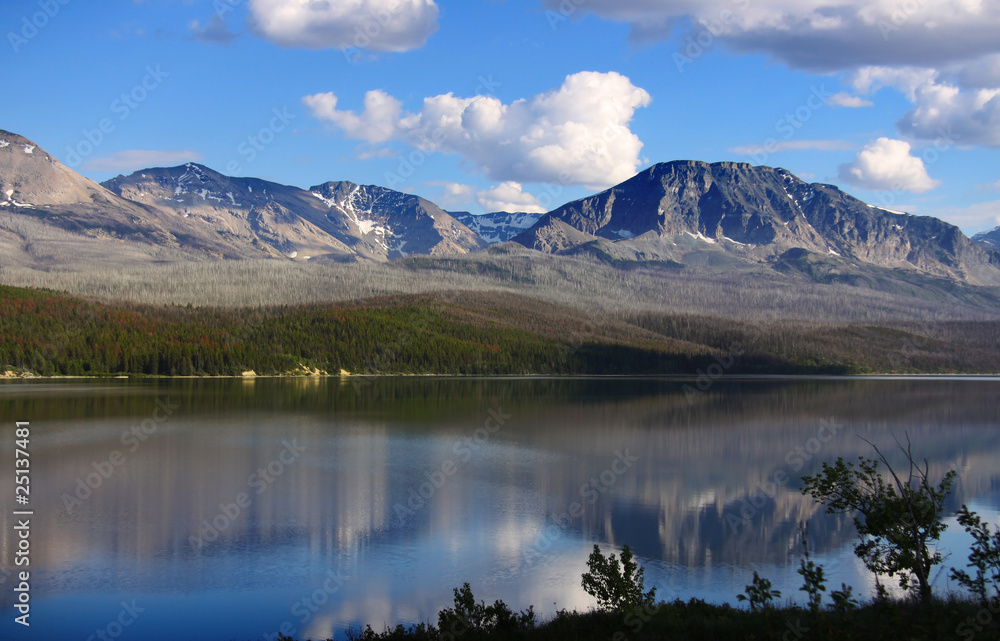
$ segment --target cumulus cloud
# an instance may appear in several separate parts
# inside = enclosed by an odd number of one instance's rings
[[[963,91],[958,87],[947,83],[930,82],[916,89],[914,100],[916,106],[902,117],[896,126],[902,134],[920,139],[941,141],[942,145],[950,146],[954,144],[965,145],[978,144],[1000,148],[1000,88]]]
[[[256,34],[282,47],[315,49],[366,50],[390,52],[401,52],[421,48],[438,27],[438,7],[434,0],[249,0],[249,21]]]
[[[827,101],[830,106],[849,108],[860,108],[873,106],[873,102],[869,100],[843,92],[839,92],[830,97]]]
[[[90,159],[81,166],[85,170],[104,172],[129,172],[141,169],[162,166],[172,166],[184,163],[202,160],[202,154],[196,151],[188,150],[179,151],[159,150],[125,150],[107,156]]]
[[[523,213],[547,213],[545,209],[534,195],[524,192],[522,184],[512,181],[508,181],[483,190],[472,185],[447,182],[430,182],[424,184],[443,188],[443,193],[438,202],[451,211],[471,209],[473,204],[477,204],[487,213],[498,212]]]
[[[936,69],[912,67],[905,67],[867,66],[859,69],[851,74],[848,80],[855,90],[865,94],[876,92],[884,87],[890,87],[896,89],[906,95],[911,101],[915,100],[915,93],[918,88],[936,79],[939,73]]]
[[[352,111],[337,110],[339,99],[332,93],[314,94],[303,98],[303,102],[312,112],[316,118],[327,121],[340,128],[349,138],[363,140],[375,144],[387,142],[396,135],[402,112],[402,102],[380,90],[368,91],[364,99],[364,111],[359,115]]]
[[[909,191],[915,193],[924,193],[938,186],[940,182],[932,179],[927,172],[922,159],[911,155],[911,146],[908,142],[882,137],[866,146],[855,158],[852,162],[841,165],[839,169],[839,176],[841,180],[857,187],[870,190]]]
[[[477,192],[477,200],[486,212],[535,213],[543,213],[547,211],[536,197],[529,193],[523,192],[521,184],[513,181],[508,181],[487,189]]]
[[[361,113],[338,109],[338,97],[330,92],[303,97],[303,101],[317,119],[330,123],[350,138],[378,145],[398,140],[425,153],[459,154],[493,180],[526,183],[546,182],[602,188],[614,185],[634,175],[640,162],[639,155],[643,142],[628,128],[635,111],[650,104],[651,96],[619,73],[581,72],[567,77],[561,88],[507,104],[492,96],[457,97],[450,93],[426,98],[418,113],[403,112],[401,101],[379,90],[367,92]]]
[[[442,183],[431,182],[426,184],[434,186],[443,186],[444,192],[440,203],[447,207],[466,207],[475,200],[477,190],[475,186],[456,183],[452,183],[448,182]]]
[[[741,53],[761,53],[792,68],[818,72],[848,71],[855,92],[836,94],[829,104],[842,107],[865,107],[872,103],[865,95],[889,86],[902,92],[915,106],[896,124],[901,138],[958,144],[1000,147],[1000,37],[1000,2],[980,0],[691,0],[589,0],[585,1],[539,0],[548,11],[550,20],[577,19],[588,13],[632,25],[633,41],[665,40],[681,25],[689,25],[687,33],[680,34],[678,55],[697,57],[703,51],[719,45]]]
[[[667,39],[683,18],[693,22],[691,40],[711,45],[717,41],[744,52],[764,53],[793,67],[825,71],[851,69],[862,65],[929,66],[975,58],[1000,51],[1000,42],[995,35],[1000,29],[1000,3],[975,0],[917,0],[910,2],[895,0],[588,0],[582,3],[563,0],[541,0],[552,22],[589,12],[604,18],[631,24],[633,42]]]
[[[994,86],[979,86],[992,81],[989,71],[994,61],[991,57],[984,65],[952,69],[865,67],[853,73],[849,79],[850,84],[860,93],[871,93],[885,87],[892,87],[903,93],[915,106],[897,122],[897,128],[903,136],[914,139],[932,141],[942,150],[957,145],[980,145],[1000,147],[1000,81]]]

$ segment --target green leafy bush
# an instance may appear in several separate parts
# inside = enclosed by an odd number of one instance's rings
[[[827,506],[827,513],[855,513],[854,523],[861,540],[855,547],[855,553],[874,574],[898,575],[900,588],[908,591],[915,581],[921,601],[929,601],[931,594],[930,572],[932,568],[943,560],[939,552],[930,553],[929,545],[939,540],[945,528],[943,521],[944,504],[956,475],[950,470],[935,487],[929,480],[927,460],[920,464],[914,460],[908,440],[906,448],[900,447],[906,455],[909,465],[908,475],[903,479],[889,464],[885,456],[874,446],[878,459],[859,458],[858,463],[847,463],[840,457],[832,466],[824,462],[820,474],[803,477],[804,485],[801,491]],[[889,480],[879,471],[883,462],[888,469]]]
[[[438,629],[443,638],[455,638],[468,634],[476,635],[489,634],[512,634],[525,631],[534,627],[536,622],[533,606],[519,613],[514,613],[501,599],[488,606],[483,601],[476,603],[469,583],[465,583],[461,589],[454,588],[454,607],[441,610],[438,615]]]
[[[968,566],[975,569],[974,577],[964,570],[952,569],[951,577],[977,596],[983,604],[987,604],[989,597],[988,586],[992,586],[995,598],[1000,599],[1000,528],[991,531],[989,524],[983,522],[980,516],[963,505],[958,512],[958,522],[974,539]]]
[[[740,602],[748,601],[751,611],[772,607],[774,600],[781,597],[781,591],[773,589],[771,581],[767,579],[760,577],[757,571],[753,571],[752,584],[745,586],[746,593],[738,595],[737,598]]]
[[[596,543],[593,551],[588,559],[588,572],[582,576],[582,586],[586,592],[597,599],[600,608],[606,610],[622,610],[655,603],[655,587],[644,592],[644,569],[637,564],[629,547],[625,545],[618,559],[613,553],[605,557]]]

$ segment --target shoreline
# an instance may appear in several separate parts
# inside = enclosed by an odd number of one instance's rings
[[[318,374],[216,375],[148,375],[144,374],[86,375],[10,375],[0,372],[0,383],[8,381],[55,380],[198,380],[209,379],[250,381],[260,379],[307,379],[396,378],[438,378],[498,380],[545,379],[583,379],[599,380],[603,379],[696,380],[699,374],[545,374],[487,375],[437,374],[431,373],[357,374],[353,373],[335,374]],[[928,380],[939,379],[948,380],[965,379],[1000,380],[1000,372],[994,373],[886,373],[864,374],[733,374],[714,377],[714,381],[767,380],[872,380],[921,379]]]

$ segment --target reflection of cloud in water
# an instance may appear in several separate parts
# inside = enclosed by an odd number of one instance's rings
[[[1000,435],[996,428],[995,383],[939,381],[718,382],[692,405],[680,389],[684,382],[592,380],[457,381],[385,379],[356,390],[335,380],[307,385],[259,380],[251,391],[223,382],[187,382],[169,394],[184,406],[76,509],[65,511],[61,496],[117,448],[122,429],[148,414],[157,396],[145,387],[87,398],[76,392],[58,402],[39,394],[24,396],[17,410],[41,418],[54,412],[33,442],[38,486],[34,560],[41,569],[33,586],[39,599],[76,594],[216,594],[230,590],[262,590],[274,595],[253,614],[272,622],[293,621],[303,637],[322,638],[351,621],[391,624],[429,619],[452,600],[451,589],[469,580],[478,599],[503,599],[516,610],[534,603],[540,613],[592,604],[578,585],[593,543],[631,546],[647,563],[647,584],[660,586],[659,596],[733,601],[749,580],[750,568],[761,568],[789,596],[797,596],[798,521],[809,520],[812,550],[827,567],[830,590],[846,581],[864,596],[874,583],[850,552],[855,538],[849,516],[830,516],[799,491],[801,474],[816,472],[821,461],[872,454],[862,437],[892,451],[892,437],[908,432],[919,455],[929,455],[932,475],[941,475],[949,464],[961,470],[953,507],[977,498],[984,510],[1000,508]],[[303,625],[290,608],[322,585],[327,569],[341,570],[350,579]],[[248,489],[248,478],[273,460],[289,438],[308,448],[259,494]],[[244,490],[253,502],[199,551],[189,541]],[[491,406],[514,416],[469,456],[460,444],[482,425]],[[403,520],[396,510],[427,482],[424,500]],[[10,553],[11,516],[0,514],[0,552]],[[824,420],[845,426],[826,442],[815,440]],[[624,451],[639,459],[621,474],[608,472]],[[435,484],[431,477],[451,460],[455,470]],[[581,510],[561,526],[558,519],[576,502]],[[236,628],[227,635],[255,637],[262,631]],[[13,492],[9,477],[3,477],[0,492]]]

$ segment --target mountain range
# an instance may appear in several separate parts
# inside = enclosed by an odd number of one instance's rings
[[[740,262],[777,263],[783,257],[800,255],[802,249],[821,257],[833,257],[849,262],[916,271],[977,284],[1000,285],[1000,252],[969,240],[957,227],[935,218],[890,211],[868,205],[831,185],[805,182],[785,170],[731,162],[712,163],[681,161],[657,164],[621,184],[596,195],[567,204],[543,216],[534,226],[514,238],[515,242],[546,252],[592,252],[622,260],[735,263]]]
[[[25,137],[0,129],[0,244],[26,246],[33,240],[18,222],[25,220],[66,231],[77,242],[104,244],[113,252],[116,243],[160,248],[193,260],[263,258],[318,262],[388,261],[414,255],[440,256],[470,254],[507,241],[547,254],[588,255],[606,262],[729,267],[763,265],[779,270],[804,263],[822,263],[827,270],[873,267],[897,269],[974,285],[1000,285],[1000,229],[969,239],[955,226],[935,218],[895,212],[868,205],[831,185],[805,182],[784,169],[729,162],[677,161],[657,164],[609,190],[567,204],[545,214],[448,212],[420,197],[380,187],[333,181],[305,189],[254,178],[228,177],[195,162],[171,168],[149,168],[98,184],[77,174]]]
[[[975,234],[971,239],[980,243],[989,245],[996,248],[1000,248],[1000,226],[990,231],[986,231]]]

